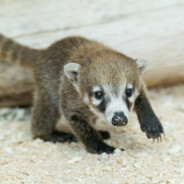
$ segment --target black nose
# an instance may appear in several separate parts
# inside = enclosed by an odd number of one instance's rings
[[[112,124],[115,126],[124,126],[128,123],[128,119],[127,118],[124,114],[123,112],[115,112],[115,113],[112,119]]]

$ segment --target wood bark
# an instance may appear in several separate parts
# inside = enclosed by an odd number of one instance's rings
[[[24,69],[20,68],[20,67],[9,64],[6,63],[1,61],[0,64],[0,107],[20,106],[26,106],[32,104],[32,97],[34,86],[34,81],[32,73],[31,73],[28,71],[24,71]]]
[[[55,41],[67,36],[78,35],[97,40],[125,54],[134,58],[144,58],[149,61],[148,70],[144,73],[144,78],[148,87],[165,86],[184,82],[184,26],[183,22],[184,18],[184,3],[177,0],[158,0],[152,1],[142,0],[138,1],[134,0],[127,1],[115,0],[111,3],[104,0],[85,1],[79,0],[65,0],[59,1],[55,0],[51,1],[50,0],[36,1],[32,0],[28,1],[21,0],[17,1],[12,0],[2,1],[1,0],[0,13],[0,32],[5,35],[12,38],[21,43],[34,48],[45,48]],[[34,82],[32,74],[20,68],[20,67],[7,64],[2,61],[0,63],[0,107],[5,106],[28,105],[32,104],[32,93],[34,86]]]

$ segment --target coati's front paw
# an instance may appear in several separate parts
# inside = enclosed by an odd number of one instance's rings
[[[116,148],[113,147],[108,145],[102,141],[100,140],[89,140],[87,143],[86,147],[87,151],[89,151],[91,153],[95,153],[100,154],[104,152],[108,154],[112,154]]]
[[[141,130],[146,133],[146,134],[148,138],[152,138],[154,141],[156,138],[158,142],[160,140],[161,142],[161,134],[164,134],[164,131],[162,126],[159,120],[155,118],[154,119],[150,119],[148,122],[142,123],[141,124]]]

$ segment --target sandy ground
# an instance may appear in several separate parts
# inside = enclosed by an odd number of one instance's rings
[[[27,110],[21,109],[0,109],[0,184],[13,183],[40,184],[44,183],[55,184],[76,184],[80,183],[89,184],[118,184],[125,183],[130,184],[134,183],[149,184],[155,183],[178,184],[184,183],[184,153],[183,149],[184,145],[184,85],[163,89],[157,89],[149,92],[154,109],[164,126],[166,135],[161,143],[157,143],[147,139],[144,133],[139,129],[139,125],[134,114],[131,121],[125,128],[115,128],[102,124],[98,126],[111,131],[111,139],[107,141],[109,144],[126,149],[124,152],[117,150],[115,154],[111,155],[104,154],[100,155],[91,154],[86,152],[81,143],[68,143],[60,144],[46,143],[39,139],[32,141],[30,130],[30,117]]]

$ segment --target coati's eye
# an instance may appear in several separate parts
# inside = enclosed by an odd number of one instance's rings
[[[133,90],[131,88],[127,88],[129,89],[126,89],[126,95],[127,97],[131,97],[132,96]]]
[[[94,97],[99,100],[101,100],[104,96],[104,92],[102,91],[96,91],[98,92],[94,92]]]

